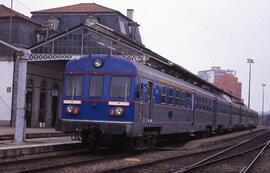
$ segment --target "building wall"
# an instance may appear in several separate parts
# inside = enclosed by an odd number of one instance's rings
[[[241,99],[241,90],[242,86],[240,85],[242,85],[239,81],[238,83],[238,79],[231,74],[225,74],[221,76],[216,76],[215,78],[214,85],[218,86],[217,87],[221,88],[231,94],[235,96],[240,99]]]
[[[36,35],[36,31],[39,27],[29,22],[27,22],[23,20],[13,18],[12,23],[11,31],[12,31],[11,41],[12,45],[14,45],[18,47],[22,47],[27,48],[37,43]],[[0,40],[4,41],[8,43],[9,41],[9,31],[10,21],[6,19],[1,19],[0,22]]]
[[[9,126],[10,124],[11,117],[12,101],[12,91],[13,75],[13,71],[14,63],[11,61],[0,61],[0,70],[1,68],[0,75],[0,98],[0,117],[1,117],[0,121],[0,125],[3,126]],[[1,56],[0,58],[1,60]]]
[[[203,79],[210,83],[211,83],[227,92],[236,97],[240,100],[242,100],[241,98],[242,86],[241,82],[238,82],[238,78],[235,75],[235,71],[233,70],[224,70],[219,67],[211,67],[211,70],[207,70],[201,71],[198,72],[198,76]]]

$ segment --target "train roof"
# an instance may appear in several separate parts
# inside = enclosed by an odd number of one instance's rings
[[[65,69],[65,72],[70,72],[75,73],[73,74],[80,73],[93,72],[97,74],[100,72],[105,73],[103,72],[110,73],[115,71],[119,74],[121,73],[125,74],[136,75],[137,74],[137,70],[136,66],[133,62],[126,59],[120,58],[119,56],[97,55],[88,55],[90,56],[86,56],[74,59],[68,62]],[[103,61],[102,68],[96,68],[94,67],[94,63],[96,59],[100,59]]]
[[[73,59],[67,63],[66,67],[65,72],[79,73],[88,72],[94,72],[95,74],[99,74],[99,72],[107,72],[109,73],[117,70],[117,74],[122,74],[137,75],[141,76],[146,75],[146,77],[150,78],[170,86],[175,87],[180,89],[184,89],[190,92],[195,92],[212,97],[217,97],[217,98],[231,103],[236,106],[242,106],[248,109],[244,104],[232,101],[231,99],[231,95],[227,93],[220,89],[214,91],[193,83],[177,77],[178,76],[171,75],[161,70],[154,68],[150,65],[146,65],[136,61],[131,60],[126,57],[115,55],[109,55],[100,54],[96,55],[91,55]],[[106,68],[88,68],[93,66],[94,60],[98,58],[106,61],[102,66]]]
[[[138,75],[142,77],[145,77],[151,80],[160,82],[162,84],[184,90],[190,92],[195,92],[212,97],[218,97],[231,103],[231,100],[226,99],[226,97],[217,94],[199,87],[182,79],[180,79],[156,69],[142,64],[136,61],[131,61],[128,59],[121,56],[109,55],[88,55],[90,56],[83,57],[76,59],[71,60],[66,67],[66,72],[71,72],[75,74],[77,73],[94,72],[97,74],[100,72],[104,73],[104,72],[113,74],[113,72],[117,71],[117,74],[124,73],[122,74]],[[98,58],[104,61],[103,68],[94,68],[93,65],[94,61]]]

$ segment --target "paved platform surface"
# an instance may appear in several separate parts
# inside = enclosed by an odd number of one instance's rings
[[[56,137],[64,136],[68,136],[70,134],[65,134],[59,131],[57,131],[53,128],[26,128],[26,139],[39,138]],[[10,140],[14,139],[15,129],[15,127],[0,127],[0,141],[6,140]]]
[[[32,133],[62,133],[59,131],[57,131],[53,128],[26,128],[26,133],[29,133],[27,134]],[[0,135],[6,135],[15,134],[15,127],[0,127]]]
[[[0,158],[14,157],[17,156],[32,154],[36,154],[49,152],[56,151],[60,151],[72,149],[81,148],[82,146],[81,142],[79,141],[72,141],[70,136],[65,136],[67,137],[55,137],[45,138],[27,139],[23,142],[15,142],[14,140],[10,140],[0,141]]]
[[[253,131],[248,130],[237,132],[221,135],[212,137],[195,140],[193,140],[185,144],[182,148],[185,149],[194,149],[199,147],[203,147],[205,146],[219,144],[223,142],[225,142],[238,138],[238,137],[247,135],[251,133],[252,133],[266,129],[267,128],[259,127],[258,128],[251,130]]]
[[[6,157],[23,155],[28,154],[33,154],[46,152],[59,150],[63,150],[69,148],[76,147],[75,145],[79,144],[80,142],[71,140],[70,134],[65,134],[59,131],[57,131],[53,128],[26,128],[26,138],[24,142],[18,142],[14,141],[15,128],[13,127],[0,127],[0,157]]]
[[[65,136],[67,137],[59,137],[41,138],[31,139],[27,139],[23,142],[16,142],[13,140],[0,141],[0,151],[2,150],[14,148],[21,148],[37,146],[44,146],[54,144],[54,145],[61,144],[66,144],[77,143],[79,142],[72,141],[70,136]]]

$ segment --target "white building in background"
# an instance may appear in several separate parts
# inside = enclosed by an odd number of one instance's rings
[[[9,125],[10,119],[11,121],[12,97],[12,92],[13,74],[14,65],[13,61],[6,61],[4,57],[0,57],[0,100],[0,116],[1,118],[0,125]]]

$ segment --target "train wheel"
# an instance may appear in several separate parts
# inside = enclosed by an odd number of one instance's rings
[[[128,146],[131,150],[143,150],[144,148],[144,139],[141,135],[141,137],[136,137],[129,139]]]
[[[146,148],[149,150],[154,150],[156,145],[158,136],[158,132],[156,131],[147,131],[145,132],[144,133],[144,141],[145,141],[144,143],[146,144]]]

